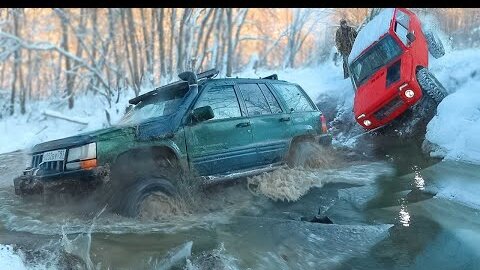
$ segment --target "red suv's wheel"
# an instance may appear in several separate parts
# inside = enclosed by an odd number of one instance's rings
[[[417,74],[417,80],[424,94],[426,94],[432,98],[438,105],[448,94],[448,93],[441,83],[437,80],[433,74],[429,72],[427,68],[422,68],[417,71],[416,76]]]
[[[424,34],[427,41],[428,49],[430,53],[433,57],[437,59],[441,57],[445,54],[445,50],[443,44],[436,34],[433,31],[427,30]]]

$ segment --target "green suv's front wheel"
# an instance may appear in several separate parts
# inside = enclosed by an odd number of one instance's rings
[[[175,188],[167,179],[151,177],[153,178],[140,179],[132,186],[128,187],[120,194],[116,194],[116,204],[115,211],[119,214],[129,217],[133,217],[146,216],[149,210],[159,212],[156,210],[166,211],[165,207],[169,207],[163,202],[171,203],[176,193]],[[158,208],[157,210],[152,208]]]

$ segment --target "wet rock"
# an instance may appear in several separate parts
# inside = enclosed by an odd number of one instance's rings
[[[332,220],[326,216],[316,215],[312,217],[303,217],[302,216],[301,221],[306,221],[314,223],[330,224],[334,224]]]

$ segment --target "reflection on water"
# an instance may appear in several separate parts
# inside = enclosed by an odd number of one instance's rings
[[[422,191],[425,190],[425,182],[423,177],[421,174],[420,169],[419,167],[415,165],[414,168],[414,183],[417,188]]]
[[[409,214],[406,202],[406,200],[402,198],[402,202],[400,208],[399,215],[399,220],[402,225],[406,227],[410,226],[410,214]]]

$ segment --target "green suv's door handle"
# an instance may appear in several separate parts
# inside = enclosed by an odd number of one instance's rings
[[[292,119],[289,117],[283,117],[279,119],[280,122],[284,122],[289,121]]]
[[[250,122],[242,122],[240,123],[239,123],[235,126],[238,127],[246,127],[250,126]]]

